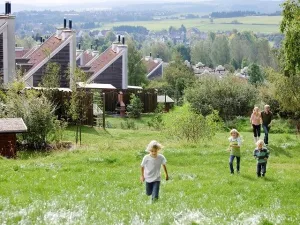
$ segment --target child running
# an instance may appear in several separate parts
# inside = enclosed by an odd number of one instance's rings
[[[148,196],[152,195],[152,200],[153,202],[159,199],[159,192],[161,176],[160,173],[161,166],[162,164],[165,174],[166,180],[168,180],[169,179],[167,170],[166,165],[166,159],[162,154],[158,154],[158,151],[161,150],[162,146],[161,144],[154,140],[152,140],[148,145],[146,151],[150,153],[146,155],[145,155],[142,161],[141,166],[141,179],[140,177],[141,182],[147,181],[146,182],[146,193]]]
[[[237,167],[236,167],[238,175],[240,172],[240,152],[241,140],[239,132],[235,129],[232,129],[230,132],[231,137],[229,138],[230,146],[229,150],[230,152],[229,162],[230,170],[231,174],[234,174],[233,161],[236,156],[236,159]]]
[[[256,147],[253,153],[254,156],[257,160],[257,177],[264,177],[266,172],[266,169],[267,161],[269,157],[269,150],[268,152],[267,148],[263,147],[264,146],[264,142],[263,140],[259,140],[258,142],[257,140],[257,149]]]

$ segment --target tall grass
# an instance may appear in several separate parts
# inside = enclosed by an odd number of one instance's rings
[[[149,130],[144,126],[146,122],[140,122],[140,128],[136,130],[125,130],[117,128],[104,131],[100,129],[84,127],[82,137],[82,145],[69,150],[46,153],[31,153],[19,152],[17,160],[0,159],[1,170],[0,181],[0,224],[300,224],[299,204],[300,200],[300,148],[299,139],[293,134],[270,134],[270,157],[267,170],[266,178],[256,178],[255,169],[256,162],[252,156],[254,145],[251,132],[241,132],[243,139],[241,165],[241,175],[230,176],[228,164],[228,132],[218,133],[212,140],[199,143],[190,143],[174,139],[161,132]],[[139,181],[141,160],[146,146],[151,139],[156,139],[164,145],[163,153],[168,161],[168,168],[171,179],[167,181],[162,181],[159,201],[153,205],[145,193],[145,187]],[[75,129],[71,127],[67,129],[66,140],[75,141]]]

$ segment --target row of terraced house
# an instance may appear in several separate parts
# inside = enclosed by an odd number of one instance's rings
[[[60,88],[70,88],[72,79],[71,78],[74,73],[76,67],[81,68],[88,76],[87,84],[99,84],[102,88],[121,89],[126,90],[134,87],[128,86],[128,50],[125,42],[125,38],[118,35],[115,42],[110,47],[100,54],[99,52],[91,49],[84,51],[80,49],[80,45],[76,43],[76,34],[74,29],[72,29],[72,21],[64,19],[62,28],[57,28],[56,32],[46,39],[42,39],[37,45],[30,49],[26,49],[22,47],[16,47],[15,42],[15,16],[11,14],[11,3],[5,2],[5,14],[0,15],[0,78],[1,84],[7,84],[15,79],[16,69],[20,69],[23,73],[23,79],[27,87],[37,87],[41,82],[46,70],[47,64],[51,61],[60,65]],[[143,60],[148,70],[147,78],[152,79],[162,75],[163,71],[162,66],[163,63],[161,59],[155,59],[150,56],[146,56]]]
[[[86,73],[88,78],[84,85],[84,88],[95,88],[106,91],[117,92],[122,91],[129,96],[131,92],[148,92],[140,87],[132,86],[128,85],[128,49],[123,36],[117,35],[114,43],[102,53],[91,49],[85,50],[80,50],[80,44],[76,44],[76,33],[72,26],[72,21],[64,19],[61,28],[57,28],[56,32],[46,39],[42,38],[33,48],[29,49],[22,47],[16,47],[15,40],[15,16],[11,14],[11,2],[5,2],[5,13],[0,16],[0,86],[5,86],[16,78],[16,70],[22,71],[22,78],[28,88],[32,88],[39,87],[46,73],[46,68],[49,63],[57,63],[60,67],[60,80],[59,84],[60,90],[70,90],[73,81],[72,77],[77,66]],[[163,73],[163,61],[159,58],[154,58],[150,55],[143,58],[142,60],[145,64],[148,71],[146,76],[150,79],[161,77]],[[148,97],[141,97],[145,107],[144,112],[154,111],[157,103],[157,93],[155,93],[155,99],[151,98],[150,103],[155,105],[147,108]],[[114,111],[114,107],[118,98],[114,93],[111,102],[107,102],[106,107],[111,107],[107,111]],[[125,104],[128,104],[129,99],[127,96],[126,100]],[[82,82],[77,82],[77,86],[82,85]]]

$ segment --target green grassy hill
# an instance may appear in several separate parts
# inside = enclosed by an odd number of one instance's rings
[[[299,138],[292,134],[270,134],[270,158],[268,164],[268,170],[265,178],[257,178],[255,173],[256,163],[252,155],[254,145],[251,132],[242,132],[243,139],[241,165],[241,174],[231,176],[228,167],[228,133],[218,133],[212,140],[194,144],[172,138],[158,131],[151,131],[143,125],[145,121],[138,124],[139,130],[108,129],[106,133],[100,129],[84,127],[82,138],[82,145],[73,149],[48,153],[18,153],[19,158],[15,160],[0,159],[1,170],[0,181],[0,224],[7,224],[294,224],[300,224],[300,218],[299,208],[300,196],[299,192],[300,186],[300,147]],[[145,194],[144,185],[139,182],[141,160],[146,146],[151,139],[156,139],[165,146],[162,152],[167,157],[170,181],[162,181],[159,201],[153,205]],[[69,128],[66,135],[66,140],[75,141],[75,128]],[[120,119],[110,119],[111,123],[116,125],[120,123]]]
[[[215,19],[212,24],[209,19],[205,19],[199,18],[200,19],[168,20],[142,21],[126,22],[120,22],[104,24],[104,26],[97,29],[110,29],[115,26],[125,25],[138,26],[143,26],[150,30],[156,31],[164,29],[167,29],[171,26],[178,28],[183,24],[187,28],[195,27],[205,32],[210,31],[230,31],[236,29],[239,31],[249,31],[267,33],[274,33],[279,32],[279,25],[282,19],[282,16],[249,16],[245,17],[225,18],[219,19]],[[230,22],[237,20],[240,24],[233,24]]]

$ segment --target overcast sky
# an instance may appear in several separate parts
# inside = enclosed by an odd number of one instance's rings
[[[122,3],[126,2],[131,3],[153,2],[193,2],[210,1],[214,1],[212,0],[126,0],[128,1],[120,0],[42,0],[38,1],[34,0],[25,0],[27,1],[21,0],[10,0],[12,4],[20,4],[39,5],[50,5],[48,4],[54,5],[52,4],[59,5],[76,4],[95,3],[99,4],[104,3],[108,3],[106,4],[113,3],[118,3],[118,2]],[[240,0],[243,1],[249,1],[247,0]]]
[[[236,2],[240,5],[244,3],[254,2],[259,1],[271,1],[269,0],[38,0],[40,1],[34,0],[10,0],[12,4],[12,13],[19,11],[26,10],[43,10],[47,9],[52,10],[75,10],[96,9],[98,10],[102,8],[103,9],[115,8],[117,6],[121,7],[125,5],[129,5],[135,3],[141,4],[144,3],[153,3],[184,2],[186,3],[191,2],[214,2],[216,1],[226,5],[226,4]],[[1,11],[1,4],[0,6],[0,12],[4,10],[4,1],[3,3],[3,7]],[[73,7],[68,8],[68,5],[73,5]],[[273,1],[284,1],[282,0],[270,0]],[[60,6],[64,6],[61,9]]]
[[[104,1],[98,0],[42,0],[38,1],[34,0],[25,0],[27,1],[21,0],[11,0],[12,5],[15,4],[19,4],[36,5],[54,5],[52,4],[59,5],[75,4],[92,3],[97,3],[101,4],[101,3],[106,1],[102,0]],[[111,0],[112,2],[117,1],[115,0]]]

